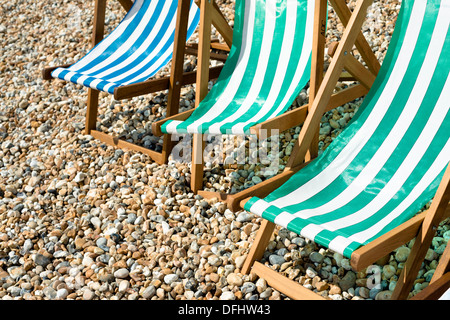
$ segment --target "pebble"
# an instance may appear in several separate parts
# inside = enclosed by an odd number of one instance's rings
[[[95,293],[90,290],[91,289],[85,288],[84,292],[83,290],[83,294],[82,296],[83,300],[90,300],[94,299],[95,295]]]
[[[164,277],[164,282],[169,285],[170,285],[174,282],[175,282],[179,279],[178,275],[174,274],[169,274]]]
[[[254,283],[250,282],[246,282],[242,285],[241,292],[244,294],[251,293],[256,290],[256,285]]]
[[[56,293],[56,298],[59,299],[65,299],[69,294],[68,290],[66,288],[63,288],[59,289]]]
[[[50,258],[47,257],[41,254],[36,254],[35,258],[34,259],[35,264],[40,266],[45,267],[51,262]]]
[[[152,298],[155,294],[156,293],[156,289],[155,286],[151,285],[149,286],[143,290],[142,294],[141,294],[144,299],[148,299]]]
[[[392,291],[386,290],[385,291],[381,291],[376,294],[375,299],[376,300],[390,300],[392,295]]]
[[[130,285],[129,281],[125,280],[124,280],[120,282],[119,285],[118,291],[119,293],[123,293],[127,291]]]
[[[350,288],[355,286],[356,280],[356,276],[354,272],[352,271],[347,271],[345,275],[339,280],[339,284],[340,288],[344,291],[346,291]]]
[[[324,258],[324,256],[318,252],[312,252],[309,257],[312,262],[317,263],[319,264],[323,262]]]
[[[312,267],[308,267],[306,270],[306,274],[309,278],[313,278],[317,276],[318,274],[318,272],[314,269]]]
[[[373,287],[375,288],[370,289],[369,294],[369,298],[372,299],[376,299],[376,296],[382,292],[382,289],[378,287]]]
[[[387,265],[383,266],[382,272],[385,279],[389,279],[396,274],[396,270],[397,271],[395,267],[391,265]]]
[[[236,297],[233,292],[227,291],[228,292],[223,292],[220,297],[220,300],[235,300],[236,298]]]
[[[114,277],[116,278],[123,279],[128,277],[129,275],[129,271],[127,269],[123,268],[121,268],[114,272]]]
[[[237,274],[233,273],[230,273],[227,277],[227,283],[231,284],[229,285],[238,286],[236,287],[242,286],[243,282],[242,277]]]
[[[273,254],[269,256],[269,260],[271,264],[276,265],[280,265],[286,262],[283,256],[281,256],[277,254]]]
[[[405,262],[407,259],[411,250],[410,248],[406,247],[402,247],[398,248],[395,255],[395,259],[399,262]]]

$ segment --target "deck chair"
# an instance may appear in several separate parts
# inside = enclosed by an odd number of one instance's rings
[[[304,163],[306,148],[320,120],[319,114],[326,106],[343,64],[365,19],[371,0],[358,0],[348,25],[345,30],[300,134],[298,142],[286,171],[286,176],[259,190],[254,190],[254,196],[241,201],[241,207],[264,219],[241,273],[255,272],[276,288],[297,299],[315,299],[317,294],[286,278],[259,262],[276,225],[284,227],[350,259],[353,269],[358,271],[370,265],[415,237],[415,242],[392,295],[393,300],[407,298],[439,223],[450,214],[449,202],[450,198],[450,63],[450,0],[403,0],[389,48],[378,76],[360,108],[349,124],[321,155],[312,161]],[[430,208],[422,213],[417,213],[432,200]]]
[[[177,134],[189,133],[194,135],[191,174],[191,190],[205,197],[217,196],[222,200],[226,200],[226,195],[202,191],[203,183],[203,151],[204,145],[202,134],[223,134],[246,135],[253,134],[259,137],[263,131],[266,138],[272,136],[272,129],[282,132],[303,122],[308,112],[308,104],[291,111],[286,111],[306,84],[310,82],[310,101],[312,101],[323,76],[325,37],[327,14],[327,1],[287,0],[275,2],[271,1],[238,0],[236,3],[233,42],[229,57],[216,83],[208,94],[206,77],[197,79],[197,89],[196,108],[172,117],[153,123],[153,131],[155,135],[166,133]],[[374,79],[379,67],[378,63],[361,33],[357,43],[372,70],[368,70],[357,61],[348,61],[347,69],[356,78],[362,82],[334,95],[327,106],[329,110],[353,100],[366,94],[371,85],[370,79]],[[346,20],[350,12],[344,1],[336,1],[342,9],[343,20]],[[200,21],[200,28],[205,29],[211,24],[207,21]],[[206,2],[201,12],[208,12],[209,6]],[[317,147],[310,152],[313,158],[317,153]],[[317,140],[319,127],[317,124]]]
[[[98,102],[100,91],[112,94],[116,100],[126,99],[153,92],[169,89],[167,114],[172,115],[178,113],[181,86],[195,82],[195,72],[183,73],[184,54],[197,54],[196,46],[186,46],[186,40],[191,37],[198,25],[200,14],[198,6],[191,0],[135,0],[119,0],[127,12],[125,19],[103,40],[106,0],[96,0],[94,18],[93,49],[75,64],[47,68],[43,69],[43,78],[49,80],[54,78],[72,82],[88,87],[88,100],[85,132],[108,144],[139,151],[148,155],[159,164],[165,163],[172,147],[171,138],[165,135],[162,152],[151,150],[96,130]],[[225,50],[231,45],[232,31],[223,16],[216,12],[214,23],[229,44],[214,43],[215,47]],[[151,78],[173,58],[170,77],[162,77],[158,79]],[[213,53],[210,58],[225,61],[228,55]],[[211,68],[211,77],[216,79],[222,67]]]
[[[446,248],[440,259],[439,263],[428,286],[413,297],[411,300],[450,300],[450,246],[448,243]]]

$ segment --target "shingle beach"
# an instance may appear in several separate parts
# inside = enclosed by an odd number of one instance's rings
[[[90,49],[92,30],[94,1],[60,0],[50,1],[0,0],[0,300],[140,300],[285,300],[290,299],[253,274],[243,275],[240,271],[263,219],[244,211],[233,212],[217,199],[204,199],[190,191],[190,163],[169,158],[169,164],[159,165],[143,154],[109,146],[84,133],[87,91],[83,86],[57,80],[43,81],[41,72],[44,67],[66,64],[79,60]],[[389,299],[414,240],[360,273],[352,270],[349,259],[278,226],[261,262],[325,297],[335,300]],[[111,95],[100,93],[98,129],[151,149],[161,150],[162,140],[151,133],[151,122],[165,118],[168,92],[165,91],[116,102]],[[204,191],[238,192],[283,171],[301,127],[295,127],[279,135],[279,164],[277,168],[270,167],[271,161],[254,164],[235,164],[231,156],[221,164],[206,162]],[[377,58],[382,62],[394,28],[401,1],[378,0],[370,7],[363,31]],[[446,219],[439,227],[409,297],[427,287],[450,236],[450,219]],[[328,112],[322,118],[319,147],[322,152],[352,118],[363,100],[359,99]],[[112,31],[126,14],[117,0],[107,4],[105,33]],[[343,27],[330,6],[327,43],[339,40]],[[194,107],[195,85],[182,87],[180,112]],[[234,17],[234,0],[217,0],[218,5],[232,26]],[[293,104],[293,108],[307,103],[309,90],[305,88]],[[197,57],[188,56],[184,65],[186,71],[195,70]],[[242,147],[232,136],[224,139],[233,152]],[[170,74],[170,64],[157,75]],[[196,42],[199,34],[195,33],[189,42]],[[213,29],[214,36],[222,40]]]

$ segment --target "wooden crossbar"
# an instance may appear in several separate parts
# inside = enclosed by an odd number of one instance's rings
[[[152,79],[142,82],[128,85],[124,86],[116,87],[114,91],[114,98],[117,100],[129,99],[129,98],[147,94],[150,93],[170,89],[170,77],[164,77],[157,79]],[[195,83],[197,72],[196,70],[184,73],[183,72],[179,85],[182,86]],[[209,73],[209,79],[216,79],[219,75],[223,67],[224,66],[218,66],[210,68]]]
[[[325,298],[314,292],[306,288],[297,282],[293,281],[264,265],[259,262],[255,262],[253,266],[252,271],[265,280],[270,286],[279,291],[284,293],[291,298],[297,300],[326,300]]]
[[[162,160],[162,154],[153,150],[137,145],[102,132],[97,130],[91,130],[91,134],[94,138],[99,140],[109,145],[124,149],[127,149],[140,152],[147,155],[155,161],[160,163]]]
[[[262,131],[270,132],[276,129],[282,132],[299,125],[303,124],[308,113],[309,108],[309,104],[307,104],[285,113],[277,117],[265,121],[250,128],[251,133],[259,136]],[[327,107],[324,112],[329,111],[350,101],[352,101],[367,94],[368,90],[362,85],[356,84],[333,94]]]

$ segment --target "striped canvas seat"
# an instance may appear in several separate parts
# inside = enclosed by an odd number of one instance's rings
[[[247,134],[251,126],[277,116],[286,111],[310,78],[310,64],[312,48],[314,13],[314,1],[302,0],[284,0],[280,1],[258,0],[236,0],[233,42],[229,57],[217,82],[188,119],[184,121],[169,120],[160,128],[163,133]]]
[[[420,211],[434,196],[445,169],[450,161],[450,12],[450,0],[403,0],[395,31],[380,73],[358,112],[345,129],[320,156],[292,176],[287,182],[263,199],[253,197],[245,205],[245,209],[345,256],[350,258],[352,252],[403,223]]]
[[[68,81],[113,94],[115,87],[141,82],[146,80],[154,75],[171,60],[173,53],[174,39],[176,24],[177,0],[135,0],[133,6],[118,26],[102,41],[76,63],[67,68],[57,68],[52,73],[52,77]],[[191,0],[191,7],[189,19],[187,39],[193,34],[199,22],[200,13],[198,8]]]

